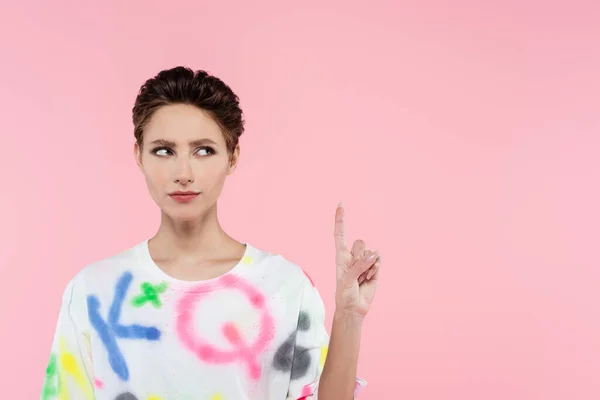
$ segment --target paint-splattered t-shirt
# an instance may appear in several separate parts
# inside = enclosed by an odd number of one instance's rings
[[[194,282],[178,280],[166,274],[152,261],[146,240],[122,253],[87,266],[70,281],[65,290],[53,342],[41,399],[156,400],[257,400],[316,399],[319,379],[325,360],[329,338],[325,326],[325,312],[322,299],[308,276],[302,269],[281,256],[264,251],[247,244],[244,256],[232,270],[218,278]],[[356,380],[357,391],[366,383],[360,379]]]

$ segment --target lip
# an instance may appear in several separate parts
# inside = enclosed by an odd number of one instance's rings
[[[189,191],[175,191],[168,194],[171,195],[196,195],[200,193],[201,192]]]
[[[191,201],[197,197],[199,196],[200,192],[196,192],[188,191],[185,192],[181,191],[177,191],[169,194],[170,197],[174,200],[180,203],[186,203]]]

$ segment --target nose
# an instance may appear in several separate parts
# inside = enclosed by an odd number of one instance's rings
[[[177,161],[174,176],[174,182],[181,184],[188,184],[194,182],[194,177],[193,172],[190,161],[187,159],[183,158]]]

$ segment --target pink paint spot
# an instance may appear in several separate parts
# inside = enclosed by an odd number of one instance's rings
[[[99,389],[103,389],[104,384],[103,384],[102,380],[101,380],[98,378],[94,378],[94,382],[95,386]]]
[[[302,397],[298,400],[303,399],[313,395],[313,391],[310,385],[305,385],[302,390],[301,395]]]
[[[359,394],[362,390],[367,384],[367,382],[366,381],[362,379],[357,377],[355,381],[355,384],[354,397],[358,397]]]
[[[251,378],[256,380],[260,378],[260,367],[257,363],[251,352],[247,351],[248,347],[243,341],[243,339],[239,333],[238,329],[231,323],[226,323],[223,327],[223,331],[224,335],[233,346],[243,351],[241,355],[245,360],[249,366]]]
[[[264,299],[262,296],[253,296],[251,299],[251,304],[256,307],[259,308],[263,307],[263,303]]]
[[[314,287],[315,286],[313,281],[310,276],[306,273],[307,272],[303,270],[303,271],[305,275],[309,280],[310,281],[312,286]]]
[[[231,275],[224,275],[220,280],[223,285],[228,286],[234,284],[237,280],[237,278],[235,276]]]
[[[219,282],[224,288],[241,291],[257,311],[261,313],[261,322],[258,336],[253,343],[247,344],[234,324],[230,322],[224,324],[222,328],[223,335],[231,345],[231,349],[226,350],[220,349],[207,342],[196,334],[192,321],[193,312],[197,302],[206,297],[214,287],[203,284],[198,285],[186,292],[177,305],[178,313],[176,324],[176,331],[183,344],[196,354],[198,358],[208,363],[221,364],[241,361],[245,363],[252,379],[259,380],[261,373],[260,367],[256,356],[267,348],[269,344],[273,339],[275,334],[274,321],[266,305],[264,297],[256,288],[242,280],[226,274]]]
[[[226,323],[223,327],[223,333],[226,338],[233,344],[236,345],[242,341],[239,332],[235,326],[231,323]]]

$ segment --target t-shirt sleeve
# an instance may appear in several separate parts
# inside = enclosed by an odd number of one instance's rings
[[[40,400],[69,399],[94,399],[94,392],[92,384],[92,373],[91,352],[89,334],[85,333],[83,326],[87,308],[85,304],[85,298],[79,294],[75,278],[68,283],[64,291],[55,330]]]
[[[317,289],[307,277],[299,314],[290,383],[287,400],[318,400],[318,385],[325,362],[329,343],[329,335],[325,326],[325,309],[323,301]],[[355,398],[363,387],[366,386],[366,381],[357,377],[355,384]]]

